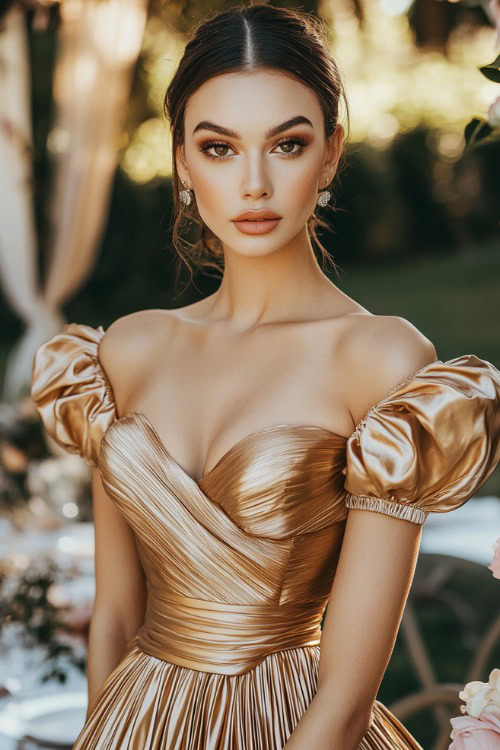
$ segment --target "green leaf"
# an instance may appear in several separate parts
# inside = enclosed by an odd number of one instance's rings
[[[500,83],[500,54],[492,63],[485,66],[479,68],[480,72],[489,79],[495,82]]]
[[[467,146],[471,146],[474,144],[490,135],[493,129],[485,119],[476,117],[467,124],[464,130],[464,136]]]

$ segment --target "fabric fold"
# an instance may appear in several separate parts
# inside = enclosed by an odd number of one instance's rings
[[[500,459],[500,372],[490,363],[470,354],[444,362],[437,360],[422,368],[412,377],[370,409],[346,444],[346,476],[344,484],[347,507],[368,509],[422,523],[429,512],[447,512],[462,506],[492,474]]]
[[[62,448],[71,453],[78,453],[90,467],[97,467],[100,444],[107,429],[116,419],[116,409],[111,385],[98,359],[98,347],[104,335],[103,327],[94,328],[83,324],[69,323],[63,327],[62,331],[41,345],[35,352],[32,369],[31,398],[47,432]]]
[[[143,651],[160,659],[201,671],[230,675],[242,674],[257,666],[270,653],[286,649],[319,645],[321,636],[320,624],[326,601],[310,602],[306,605],[294,604],[268,604],[247,606],[212,602],[171,594],[150,587],[144,626],[139,630],[138,645]]]
[[[320,650],[317,645],[271,653],[257,666],[244,674],[231,676],[198,671],[170,663],[146,654],[138,648],[136,637],[118,666],[110,674],[90,707],[89,718],[72,750],[125,750],[157,750],[277,750],[282,749],[316,693]],[[401,723],[379,700],[374,702],[370,728],[363,738],[358,750],[424,750]]]

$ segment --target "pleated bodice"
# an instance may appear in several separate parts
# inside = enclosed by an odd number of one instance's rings
[[[105,434],[100,450],[99,465],[103,485],[136,533],[138,549],[148,581],[149,595],[146,621],[138,642],[148,652],[182,665],[227,674],[239,674],[255,666],[268,653],[277,649],[319,644],[320,623],[334,576],[347,514],[343,496],[343,462],[346,440],[317,427],[281,425],[254,433],[238,443],[198,482],[192,479],[170,455],[146,417],[138,412],[115,421]],[[200,648],[204,632],[211,635]]]

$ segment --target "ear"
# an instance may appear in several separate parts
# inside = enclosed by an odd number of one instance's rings
[[[320,186],[326,186],[330,184],[336,172],[342,151],[344,134],[343,126],[338,123],[334,131],[326,140],[326,145],[320,181]]]
[[[183,184],[187,187],[191,187],[191,182],[188,168],[186,163],[184,145],[182,144],[177,147],[176,154],[176,169],[180,179]]]

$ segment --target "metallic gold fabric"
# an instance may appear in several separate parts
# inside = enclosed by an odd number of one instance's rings
[[[147,608],[144,625],[139,632],[138,645],[140,649],[163,660],[202,671],[233,675],[247,672],[262,662],[266,654],[284,649],[320,645],[320,624],[325,601],[303,604],[288,604],[236,605],[197,599],[163,592],[163,588],[149,587]]]
[[[105,333],[101,325],[96,329],[86,325],[66,324],[60,333],[38,348],[34,356],[31,395],[47,431],[57,443],[71,453],[80,453],[88,465],[96,466],[100,442],[107,428],[116,417],[115,407],[111,387],[103,370],[97,361],[98,345]]]
[[[500,458],[500,373],[492,364],[473,355],[464,355],[447,362],[437,361],[429,364],[407,379],[370,410],[347,442],[345,490],[347,507],[385,511],[422,524],[429,512],[445,512],[462,506],[493,472]]]
[[[104,330],[70,323],[37,350],[33,364],[32,397],[49,434],[69,451],[81,453],[89,464],[99,468],[103,486],[133,530],[148,583],[148,601],[144,623],[95,699],[74,750],[276,750],[282,748],[314,695],[317,682],[321,620],[335,574],[349,508],[366,508],[422,524],[429,512],[446,512],[464,503],[489,476],[500,459],[500,373],[491,364],[472,355],[428,365],[409,376],[368,412],[349,439],[319,427],[282,424],[253,432],[233,446],[198,482],[191,478],[172,457],[148,418],[138,411],[117,419],[111,387],[97,356]],[[359,750],[422,750],[388,708],[375,701],[371,724]]]
[[[121,662],[111,674],[90,708],[90,717],[72,750],[281,750],[314,696],[319,664],[319,647],[310,647],[283,650],[272,653],[258,666],[242,675],[229,676],[194,670],[152,657],[139,649],[135,637]],[[397,718],[381,702],[375,701],[372,713],[372,725],[359,746],[360,750],[423,750]]]

